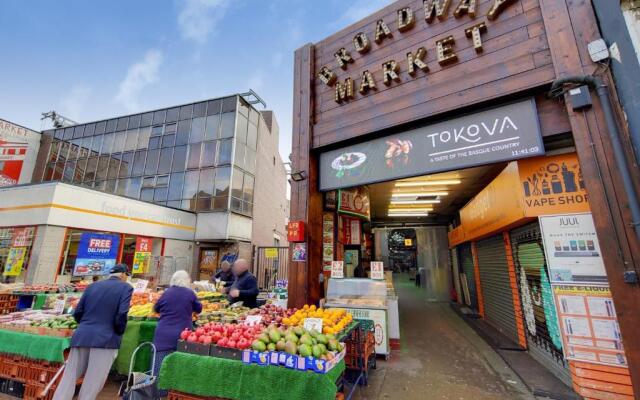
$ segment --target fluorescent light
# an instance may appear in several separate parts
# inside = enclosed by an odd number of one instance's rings
[[[388,211],[391,212],[395,213],[406,212],[424,212],[433,211],[433,208],[389,208]]]
[[[410,181],[398,182],[394,185],[397,187],[408,187],[431,186],[455,185],[462,183],[457,179],[452,180],[441,180],[419,181]]]
[[[391,217],[425,217],[429,215],[428,213],[403,213],[397,214],[389,213],[388,216]]]
[[[441,202],[440,200],[436,199],[432,200],[393,200],[389,203],[395,205],[410,205],[429,204],[437,204]]]
[[[404,193],[402,192],[398,192],[392,193],[392,197],[414,197],[435,196],[447,196],[449,192],[440,191],[438,192],[408,192]]]

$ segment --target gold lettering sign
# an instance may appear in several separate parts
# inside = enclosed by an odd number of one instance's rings
[[[401,33],[412,29],[415,24],[415,19],[413,11],[410,6],[404,8],[397,11],[398,15],[398,29]]]
[[[406,72],[402,65],[395,60],[390,60],[381,64],[383,84],[389,86],[394,82],[400,82],[405,71],[410,77],[416,77],[418,70],[426,73],[430,71],[426,61],[427,49],[423,45],[414,52],[406,52]],[[355,98],[354,88],[357,83],[351,78],[346,78],[343,82],[338,82],[337,76],[329,66],[323,66],[316,75],[318,79],[326,85],[331,87],[335,85],[335,102],[342,103]],[[455,49],[455,40],[453,34],[436,41],[435,46],[437,55],[436,60],[442,67],[459,61]],[[452,0],[422,0],[426,23],[432,23],[436,18],[440,20],[446,19]],[[482,21],[465,29],[465,36],[471,40],[475,51],[479,54],[483,51],[482,35],[486,33],[488,28],[486,21]],[[414,28],[416,24],[416,14],[412,7],[404,7],[397,10],[397,28],[399,32],[406,32]],[[474,19],[477,15],[479,0],[457,0],[457,5],[453,13],[457,19],[466,15]],[[358,92],[363,95],[377,88],[372,70],[365,70],[359,78]],[[361,31],[354,36],[352,41],[354,49],[361,54],[367,54],[372,48],[369,38],[365,32]],[[347,48],[343,47],[334,53],[334,57],[338,66],[346,71],[351,64],[359,62],[354,59]],[[379,44],[386,39],[393,39],[393,34],[383,19],[376,21],[374,32],[374,41]],[[492,6],[485,17],[490,20],[495,20],[510,5],[517,0],[492,0]]]
[[[340,48],[334,55],[338,64],[338,66],[342,68],[342,69],[346,69],[348,63],[352,63],[354,61],[350,54],[345,48]]]

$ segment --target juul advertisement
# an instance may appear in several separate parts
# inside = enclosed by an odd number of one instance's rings
[[[40,142],[40,134],[34,131],[28,129],[0,119],[0,187],[13,185],[30,182],[38,151]]]
[[[535,103],[533,98],[489,110],[456,118],[404,132],[371,140],[363,143],[323,153],[320,158],[320,190],[329,190],[470,167],[480,165],[529,157],[544,154],[544,150]]]

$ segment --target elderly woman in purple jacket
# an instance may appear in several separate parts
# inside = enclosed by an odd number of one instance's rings
[[[182,330],[193,328],[192,314],[202,312],[202,306],[193,290],[190,288],[191,280],[188,273],[182,269],[174,273],[170,282],[170,286],[162,295],[155,306],[155,310],[160,316],[155,333],[153,342],[157,350],[157,359],[154,368],[154,375],[157,376],[161,365],[165,357],[176,350],[179,337]]]

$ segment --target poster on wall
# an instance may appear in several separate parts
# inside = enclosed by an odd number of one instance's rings
[[[89,233],[83,233],[80,240],[77,257],[75,263],[73,276],[82,276],[107,275],[114,266],[115,266],[119,250],[120,236],[116,235]]]
[[[361,223],[360,219],[342,216],[341,217],[341,227],[342,229],[341,240],[344,245],[359,245],[361,242]]]
[[[566,283],[581,284],[608,283],[600,247],[591,213],[540,216],[539,219],[550,276],[551,283],[566,284]]]
[[[330,212],[325,212],[323,215],[323,271],[331,271],[331,263],[334,259],[334,214]]]
[[[6,276],[11,276],[15,277],[21,274],[24,262],[27,252],[27,247],[13,247],[9,250],[7,259],[5,263],[3,275]]]
[[[610,290],[607,286],[554,285],[553,289],[558,311],[559,321],[561,326],[565,358],[571,360],[596,363],[617,366],[626,366],[627,362],[624,351],[620,329],[618,325],[616,313]]]
[[[338,211],[339,213],[351,215],[369,220],[370,218],[370,204],[368,188],[366,187],[359,187],[351,189],[340,190],[338,196]]]
[[[152,239],[144,237],[138,237],[136,240],[136,245],[133,262],[132,269],[132,274],[141,274],[148,273],[150,264],[152,248]]]
[[[40,142],[40,134],[36,132],[4,120],[0,119],[0,187],[14,185],[29,182],[33,171]]]
[[[339,192],[335,190],[333,191],[325,192],[324,195],[324,206],[325,210],[330,211],[334,211],[337,209],[338,197],[337,199],[338,193]]]
[[[292,261],[297,262],[305,262],[307,259],[307,253],[306,244],[305,242],[302,242],[298,243],[294,243],[293,248]]]

